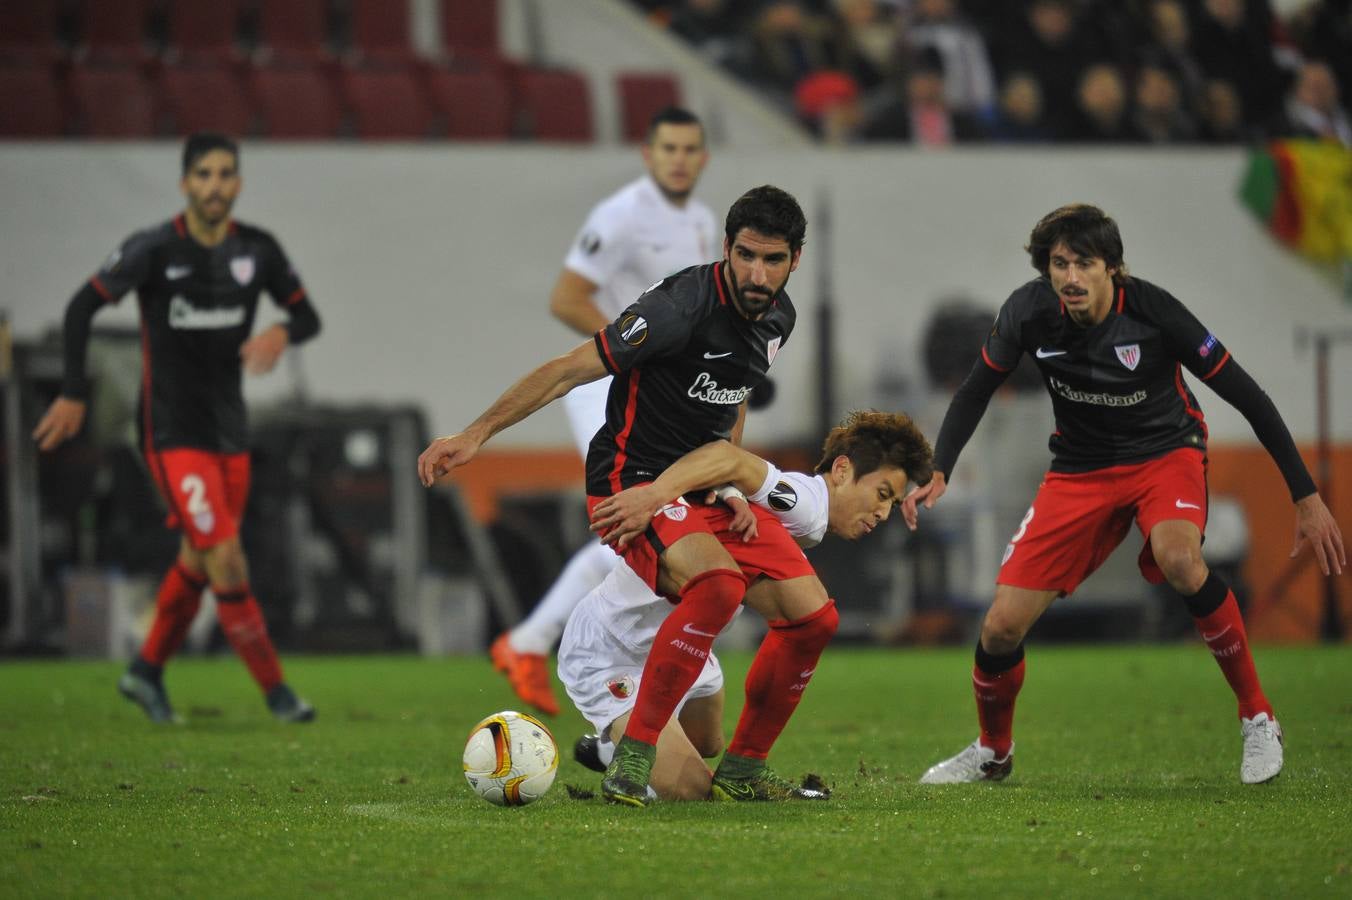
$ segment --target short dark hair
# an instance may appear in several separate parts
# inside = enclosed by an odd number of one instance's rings
[[[239,150],[236,142],[223,134],[212,132],[198,132],[187,137],[183,145],[182,160],[182,174],[186,175],[197,161],[204,155],[215,150],[225,150],[231,153],[235,158],[237,168],[239,164]]]
[[[1070,204],[1058,208],[1045,216],[1035,225],[1025,250],[1029,253],[1033,267],[1045,277],[1049,275],[1050,252],[1057,243],[1064,242],[1070,250],[1082,257],[1102,259],[1107,267],[1116,269],[1113,280],[1119,283],[1128,279],[1122,241],[1116,222],[1097,207],[1087,204]]]
[[[645,143],[651,143],[654,138],[659,127],[664,124],[681,125],[694,125],[700,128],[702,144],[704,139],[704,130],[702,122],[695,114],[684,108],[676,106],[667,106],[658,111],[650,120],[645,137]]]
[[[738,233],[744,228],[749,228],[766,237],[786,239],[792,253],[797,253],[804,243],[806,228],[806,218],[800,206],[793,196],[774,186],[764,185],[747,191],[730,207],[725,224],[725,232],[728,243],[733,243]]]
[[[926,484],[932,476],[933,456],[931,445],[910,417],[900,413],[886,413],[873,410],[857,410],[849,413],[841,423],[829,432],[823,444],[823,454],[815,470],[819,475],[829,472],[836,458],[843,455],[851,460],[856,480],[884,466],[899,468],[913,483]]]

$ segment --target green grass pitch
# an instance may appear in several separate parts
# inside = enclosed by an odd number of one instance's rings
[[[285,726],[271,720],[237,660],[185,659],[169,669],[168,685],[187,726],[156,729],[113,689],[119,667],[109,663],[15,662],[0,664],[0,893],[7,897],[413,896],[618,897],[1008,896],[1352,897],[1352,651],[1345,647],[1258,648],[1258,665],[1287,734],[1286,769],[1273,784],[1245,787],[1238,782],[1240,738],[1232,697],[1203,647],[1181,646],[1032,647],[1016,724],[1017,766],[1005,784],[921,788],[915,780],[929,764],[962,748],[975,734],[969,650],[899,651],[831,648],[771,760],[787,775],[817,771],[836,791],[825,804],[664,804],[640,811],[572,797],[567,785],[595,791],[600,778],[572,762],[569,748],[584,724],[573,711],[551,720],[564,757],[554,789],[533,807],[494,808],[471,794],[458,768],[467,729],[484,715],[516,704],[485,658],[324,657],[287,659],[288,677],[321,711],[312,726]],[[750,656],[727,654],[729,733],[741,704],[741,682]]]

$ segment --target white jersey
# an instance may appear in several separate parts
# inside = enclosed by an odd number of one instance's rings
[[[564,267],[599,285],[593,299],[603,315],[613,320],[646,290],[672,273],[713,260],[718,255],[717,226],[711,209],[692,197],[680,208],[670,203],[647,174],[620,189],[593,208],[577,236],[565,260]],[[580,457],[586,458],[591,439],[604,424],[606,400],[611,380],[610,376],[575,388],[562,401]]]
[[[558,676],[581,713],[601,730],[633,706],[633,686],[658,630],[673,606],[668,600],[653,593],[627,565],[617,565],[603,581],[581,601],[570,618],[559,649]],[[829,510],[829,492],[822,476],[780,471],[769,463],[763,487],[747,498],[773,513],[802,547],[819,544],[827,529]],[[712,651],[706,668],[688,697],[708,695],[722,686],[721,670]]]
[[[591,211],[565,259],[564,267],[599,285],[594,299],[601,313],[612,320],[655,283],[680,270],[714,260],[718,256],[717,226],[711,209],[691,196],[682,208],[671,204],[650,176],[644,175],[597,204]]]

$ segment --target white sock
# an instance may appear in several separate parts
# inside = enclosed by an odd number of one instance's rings
[[[570,615],[579,602],[604,579],[621,559],[610,547],[597,541],[592,541],[578,550],[568,562],[554,583],[526,619],[509,632],[508,645],[518,653],[548,655],[559,639]]]
[[[608,767],[613,759],[616,747],[615,743],[610,740],[607,735],[602,735],[598,741],[597,747],[599,760],[604,765]]]

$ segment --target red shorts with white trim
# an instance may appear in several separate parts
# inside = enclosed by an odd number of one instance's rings
[[[1156,524],[1171,520],[1188,520],[1204,532],[1207,514],[1206,458],[1200,450],[1182,448],[1150,461],[1080,473],[1048,473],[1020,526],[1006,548],[996,584],[1038,590],[1055,590],[1068,595],[1100,566],[1127,535],[1133,520],[1146,539],[1137,563],[1145,579],[1155,585],[1165,580],[1151,549],[1149,534]]]
[[[174,448],[160,451],[146,451],[146,460],[157,487],[168,507],[167,526],[183,533],[195,549],[204,550],[237,536],[249,493],[251,472],[249,453],[224,454],[190,448]]]
[[[634,572],[655,592],[660,556],[666,549],[687,534],[706,533],[714,535],[730,554],[750,583],[762,576],[778,581],[817,574],[802,550],[777,518],[768,511],[754,504],[750,507],[757,519],[757,537],[748,543],[728,528],[734,515],[725,505],[700,506],[678,499],[659,510],[643,535],[632,540],[620,555]],[[589,496],[587,501],[589,513],[606,498]]]

